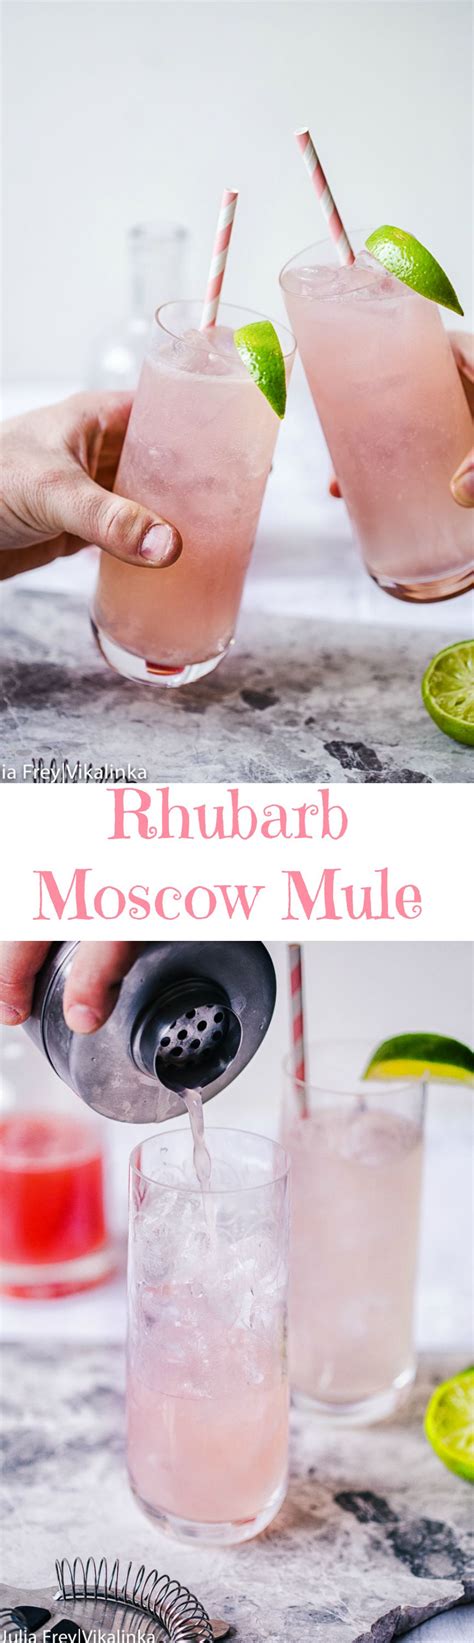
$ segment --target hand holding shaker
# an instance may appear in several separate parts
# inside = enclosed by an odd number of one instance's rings
[[[66,1024],[63,1012],[64,987],[78,943],[64,942],[52,948],[38,978],[32,1014],[24,1028],[60,1076],[92,1108],[110,1118],[133,1123],[158,1123],[184,1113],[183,1091],[201,1089],[203,1103],[228,1085],[248,1064],[266,1033],[274,1008],[276,989],[274,967],[266,949],[260,942],[138,943],[136,960],[121,985],[119,997],[110,1019],[92,1036],[75,1035]]]

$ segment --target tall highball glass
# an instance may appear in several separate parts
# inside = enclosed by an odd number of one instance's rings
[[[108,663],[126,677],[156,686],[175,686],[194,681],[215,668],[231,644],[280,421],[242,362],[233,341],[234,330],[263,317],[245,310],[221,305],[218,327],[200,332],[201,303],[167,303],[156,314],[150,348],[145,358],[116,478],[116,491],[145,505],[178,528],[184,542],[181,559],[158,575],[154,569],[130,566],[102,552],[92,614],[93,627],[101,650]],[[295,350],[294,339],[288,329],[276,325],[289,378]]]
[[[362,1076],[370,1048],[357,1042],[321,1042],[308,1046],[306,1083],[294,1078],[290,1062],[285,1064],[282,1139],[292,1163],[292,1202],[290,1254],[290,1375],[296,1400],[355,1422],[376,1420],[393,1412],[416,1373],[413,1325],[422,1169],[424,1086],[419,1082],[366,1082]]]
[[[132,1490],[148,1514],[165,1530],[181,1539],[228,1544],[249,1539],[263,1529],[277,1513],[286,1492],[288,1439],[287,1308],[288,1163],[284,1148],[270,1140],[234,1131],[205,1130],[212,1167],[210,1188],[202,1193],[195,1176],[190,1132],[182,1130],[156,1135],[139,1144],[130,1157],[130,1193],[128,1383],[128,1463]]]
[[[474,585],[473,533],[469,512],[454,501],[449,482],[472,443],[471,418],[448,337],[437,306],[391,275],[363,249],[363,237],[352,236],[355,250],[362,249],[352,266],[340,268],[333,242],[328,240],[301,251],[282,271],[280,282],[310,388],[337,476],[368,573],[385,591],[403,600],[425,602],[449,598]]]

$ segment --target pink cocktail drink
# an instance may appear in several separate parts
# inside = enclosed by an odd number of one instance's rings
[[[195,679],[215,667],[231,643],[280,421],[242,362],[233,341],[233,330],[260,317],[222,306],[220,325],[205,331],[199,331],[200,309],[194,304],[168,304],[157,313],[151,345],[142,370],[116,480],[116,490],[143,503],[179,528],[184,543],[180,560],[157,577],[155,570],[130,567],[102,553],[92,621],[102,650],[108,661],[126,676],[152,683],[175,685]],[[283,327],[279,333],[289,378],[294,352],[294,339]]]
[[[282,272],[281,281],[287,308],[331,458],[368,572],[384,590],[405,600],[426,601],[448,598],[474,584],[474,567],[470,514],[454,502],[449,482],[472,442],[471,419],[446,332],[436,305],[390,275],[366,251],[358,254],[352,267],[338,267],[334,246],[327,243],[300,253]]]
[[[147,1512],[172,1534],[205,1542],[230,1543],[250,1538],[272,1520],[286,1491],[288,1434],[288,1386],[285,1345],[286,1317],[288,1192],[286,1154],[274,1143],[232,1132],[211,1131],[206,1137],[212,1161],[211,1185],[201,1192],[194,1176],[190,1136],[182,1132],[151,1138],[132,1155],[129,1263],[128,1458],[132,1489]]]
[[[361,1087],[335,1087],[307,1088],[305,1117],[299,1112],[300,1099],[288,1079],[283,1137],[292,1165],[292,1215],[290,1253],[290,1372],[296,1395],[318,1408],[358,1420],[377,1418],[391,1412],[414,1377],[413,1321],[421,1186],[423,1093],[419,1085]]]
[[[271,1517],[282,1497],[282,1479],[286,1477],[288,1418],[287,1380],[277,1373],[272,1351],[257,1339],[250,1352],[241,1328],[227,1329],[207,1304],[174,1295],[174,1300],[161,1296],[157,1312],[155,1345],[130,1377],[128,1427],[131,1478],[141,1498],[160,1519],[164,1512],[183,1525],[193,1519],[198,1535],[200,1526],[213,1525],[214,1538],[220,1539],[219,1527],[236,1526],[235,1540],[239,1538],[238,1528],[255,1533],[262,1510],[274,1503]],[[168,1310],[181,1304],[183,1313],[180,1328],[180,1367],[167,1352],[168,1340],[158,1341],[158,1332]]]

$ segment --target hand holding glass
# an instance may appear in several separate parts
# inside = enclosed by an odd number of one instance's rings
[[[280,420],[242,362],[233,342],[234,330],[262,317],[221,305],[219,326],[199,331],[202,305],[176,302],[158,310],[150,348],[143,365],[116,480],[119,493],[140,501],[177,526],[183,541],[182,558],[158,578],[153,570],[131,567],[102,554],[93,610],[93,625],[102,652],[111,665],[126,677],[157,685],[178,685],[195,680],[215,668],[231,644]],[[276,326],[289,379],[294,355],[294,340],[289,331]]]

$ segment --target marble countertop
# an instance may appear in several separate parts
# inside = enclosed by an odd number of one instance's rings
[[[429,660],[443,645],[472,632],[472,602],[469,594],[436,607],[407,607],[381,593],[364,573],[351,538],[344,507],[327,496],[327,459],[304,381],[296,371],[291,391],[290,413],[281,433],[264,505],[234,646],[216,673],[180,691],[157,691],[123,681],[107,669],[92,640],[86,609],[96,570],[91,552],[18,578],[2,588],[2,661],[0,671],[0,761],[22,778],[25,764],[66,760],[120,769],[138,763],[150,779],[272,781],[464,781],[472,778],[472,751],[446,738],[427,716],[420,698],[421,677]],[[18,406],[11,394],[8,409]]]
[[[4,1349],[3,1398],[4,1462],[2,1472],[4,1507],[2,1544],[4,1578],[13,1585],[48,1586],[54,1579],[54,1559],[75,1555],[114,1555],[166,1571],[194,1591],[211,1614],[227,1620],[238,1643],[371,1643],[389,1643],[430,1616],[474,1596],[474,1584],[469,1586],[469,1530],[472,1502],[469,1486],[442,1468],[423,1438],[422,1415],[432,1385],[459,1366],[456,1356],[421,1359],[418,1383],[405,1414],[379,1427],[337,1430],[335,1421],[320,1422],[294,1411],[292,1421],[290,1486],[287,1500],[275,1523],[258,1540],[234,1549],[200,1549],[166,1540],[140,1512],[129,1491],[125,1472],[123,1434],[123,1353],[102,1345],[75,1345],[63,1342],[7,1344]],[[469,1635],[459,1624],[438,1633],[443,1643]]]

